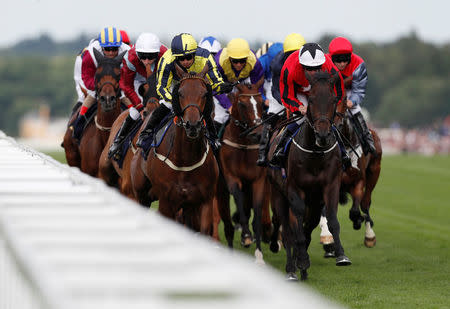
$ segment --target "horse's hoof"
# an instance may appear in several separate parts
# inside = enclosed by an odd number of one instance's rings
[[[286,276],[286,280],[289,282],[296,282],[298,281],[298,277],[295,273],[291,272],[289,272]]]
[[[333,244],[334,242],[332,235],[328,235],[326,236],[320,236],[320,244],[324,245]]]
[[[305,268],[304,270],[300,270],[301,276],[301,281],[305,281],[306,280],[308,276],[307,271]]]
[[[348,257],[344,255],[342,255],[336,258],[336,266],[347,266],[352,264],[352,263]]]
[[[335,257],[335,251],[333,250],[334,251],[326,252],[324,254],[324,258],[331,258]]]
[[[330,244],[322,245],[325,252],[324,254],[324,258],[328,258],[335,257],[334,243]]]
[[[367,238],[367,236],[364,241],[365,246],[369,248],[373,248],[376,244],[376,237],[371,238]]]
[[[279,246],[278,242],[271,242],[270,244],[270,248],[271,252],[276,253],[280,252],[279,251]]]
[[[241,245],[245,247],[246,248],[251,247],[249,246],[253,243],[253,239],[251,235],[247,234],[243,235],[242,234],[241,241]]]

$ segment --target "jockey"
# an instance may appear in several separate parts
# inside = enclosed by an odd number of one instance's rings
[[[222,48],[221,43],[215,38],[211,36],[209,36],[201,39],[198,46],[207,50],[213,55],[213,58]]]
[[[191,34],[183,33],[174,37],[171,43],[171,47],[163,56],[158,66],[157,87],[157,91],[161,98],[159,107],[152,113],[148,122],[145,128],[141,133],[137,142],[137,147],[142,147],[150,141],[151,142],[157,126],[172,109],[172,96],[171,92],[173,87],[172,83],[174,79],[179,79],[176,73],[175,62],[186,72],[201,72],[205,65],[208,65],[209,69],[207,73],[207,77],[211,84],[213,90],[227,92],[232,91],[232,86],[224,82],[218,70],[213,56],[205,49],[198,47],[197,43]],[[203,112],[209,137],[212,142],[213,151],[216,151],[220,145],[211,117],[212,107],[207,105]]]
[[[127,45],[122,43],[120,32],[115,27],[107,27],[102,30],[99,35],[97,40],[92,40],[82,58],[81,72],[82,80],[86,87],[87,95],[83,102],[78,116],[76,120],[72,125],[74,129],[73,136],[76,140],[80,139],[83,128],[87,120],[85,116],[87,111],[96,101],[95,84],[94,79],[96,70],[98,65],[93,50],[96,49],[102,53],[106,58],[115,58],[120,53],[126,51],[131,48]]]
[[[267,78],[264,86],[269,107],[267,113],[266,119],[264,123],[260,141],[259,153],[258,154],[257,165],[262,166],[267,166],[267,151],[272,129],[281,117],[281,113],[285,108],[282,103],[280,96],[279,85],[281,70],[285,61],[289,55],[298,50],[306,43],[304,38],[302,35],[295,33],[287,35],[282,46],[282,50],[276,54],[270,64],[270,79]],[[273,46],[269,48],[269,53],[273,47]],[[264,54],[261,58],[265,56]]]
[[[340,77],[335,84],[335,90],[339,104],[342,100],[345,93],[344,83],[341,75],[330,59],[326,58],[322,48],[316,43],[305,43],[300,50],[293,53],[289,56],[284,64],[281,72],[280,85],[281,100],[284,105],[291,113],[305,115],[307,110],[308,98],[310,85],[305,75],[305,71],[314,74],[319,71],[325,71],[334,74],[338,73]],[[298,122],[293,122],[284,129],[281,139],[274,152],[273,157],[270,163],[280,167],[285,158],[285,147],[288,141],[297,130],[299,126]],[[343,146],[340,151],[344,152],[342,159],[345,166],[349,165],[351,161]]]
[[[274,43],[270,41],[264,43],[256,52],[255,54],[258,59],[262,56],[268,52],[268,50]]]
[[[120,32],[122,39],[122,43],[123,43],[131,47],[131,43],[128,35],[126,31],[124,30],[120,30]]]
[[[360,106],[365,95],[368,79],[366,67],[363,59],[359,56],[353,53],[352,45],[349,40],[343,37],[336,37],[329,43],[329,53],[325,56],[331,60],[341,73],[344,79],[347,96],[347,101],[346,103],[352,116],[352,123],[356,128],[356,132],[364,152],[366,155],[369,151],[374,154],[376,153],[373,137],[362,115]]]
[[[129,114],[123,123],[116,136],[109,150],[108,155],[109,158],[116,154],[116,159],[120,159],[118,151],[122,142],[140,117],[140,113],[144,107],[141,97],[136,92],[135,88],[139,89],[146,84],[148,79],[152,73],[156,71],[159,62],[163,54],[167,51],[167,47],[164,46],[156,35],[152,33],[141,33],[138,38],[135,45],[125,54],[121,71],[120,87],[129,100],[128,109],[129,107]]]
[[[222,75],[225,81],[230,83],[241,82],[248,82],[254,84],[258,82],[264,76],[263,68],[256,56],[250,49],[248,42],[240,38],[230,40],[226,48],[222,49],[215,57],[219,71]],[[214,97],[215,113],[214,122],[218,130],[227,123],[229,116],[229,109],[232,105],[227,95],[225,94],[218,94]],[[263,94],[263,87],[261,86],[260,92]]]
[[[283,50],[283,43],[273,43],[269,48],[266,53],[259,57],[258,60],[260,61],[263,68],[265,81],[263,86],[265,94],[263,97],[265,106],[269,106],[269,101],[272,96],[271,95],[272,74],[271,72],[270,65],[272,61],[277,54]]]

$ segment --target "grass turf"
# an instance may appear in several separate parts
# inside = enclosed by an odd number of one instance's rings
[[[352,260],[353,265],[345,267],[335,267],[335,259],[323,259],[323,250],[319,242],[319,232],[317,228],[313,233],[312,241],[309,251],[311,262],[308,281],[297,284],[308,286],[329,298],[350,308],[450,308],[450,252],[449,248],[450,236],[449,218],[450,212],[448,193],[450,188],[450,157],[386,156],[382,162],[382,172],[372,200],[371,214],[377,239],[377,245],[370,249],[363,245],[364,233],[363,228],[358,231],[353,230],[348,215],[350,204],[339,207],[339,218],[341,226],[341,240],[347,256]],[[271,253],[267,245],[263,244],[264,260],[284,274],[285,256],[283,251],[277,254]],[[234,241],[234,248],[253,255],[254,244],[248,250],[239,245],[240,234],[236,231]],[[48,153],[60,162],[65,162],[63,153]],[[224,244],[223,227],[221,223],[221,237]]]

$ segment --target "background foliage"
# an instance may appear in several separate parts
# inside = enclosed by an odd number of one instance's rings
[[[412,33],[393,42],[378,44],[368,42],[354,45],[354,51],[366,60],[369,76],[368,91],[364,105],[371,113],[371,119],[377,126],[388,126],[394,121],[405,127],[425,127],[440,121],[450,113],[449,99],[450,95],[450,43],[439,46],[425,42]],[[0,50],[0,103],[2,110],[0,117],[0,129],[11,135],[17,135],[18,121],[23,114],[46,102],[51,108],[52,116],[68,116],[76,98],[73,76],[73,67],[76,54],[89,42],[89,38],[83,35],[71,42],[56,43],[46,34],[36,39],[25,40],[8,49]],[[318,42],[327,50],[330,40],[335,36],[325,35]],[[262,42],[252,42],[252,47],[256,50]],[[162,40],[168,46],[169,40]]]

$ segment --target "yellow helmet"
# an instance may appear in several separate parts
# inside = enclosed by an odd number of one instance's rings
[[[246,40],[239,38],[235,38],[237,39],[233,39],[228,43],[227,47],[227,51],[230,58],[239,59],[245,58],[249,57],[250,53],[250,48],[248,43]]]
[[[171,43],[171,49],[173,56],[183,56],[189,54],[195,53],[197,49],[198,46],[196,41],[192,35],[187,33],[181,33],[183,34],[176,35],[173,39]]]
[[[297,33],[292,33],[288,35],[287,35],[284,41],[283,45],[283,49],[285,53],[291,51],[295,51],[300,49],[306,42],[303,36]]]

